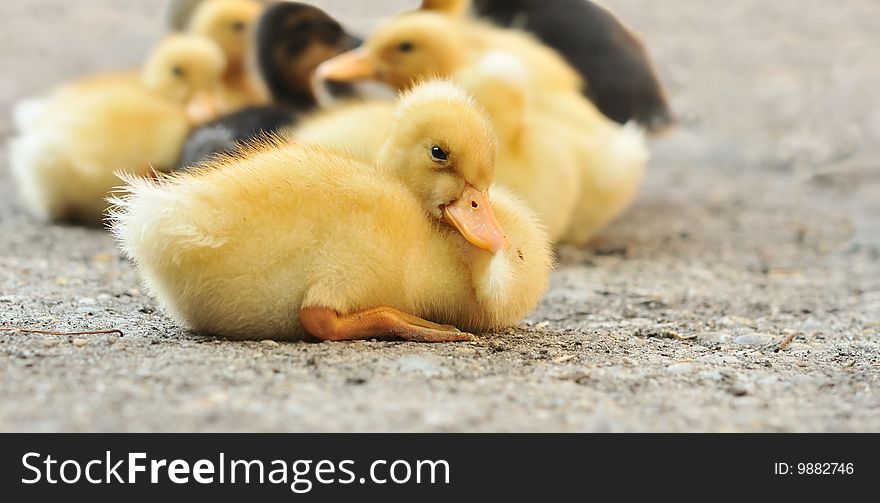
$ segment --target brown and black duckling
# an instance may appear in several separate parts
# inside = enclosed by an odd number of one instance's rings
[[[182,168],[192,166],[214,154],[234,152],[239,145],[262,135],[271,134],[293,126],[301,115],[314,109],[318,105],[311,85],[312,77],[317,67],[326,60],[359,46],[362,41],[344,29],[339,22],[317,7],[297,2],[282,2],[268,6],[257,24],[256,35],[256,47],[258,70],[272,97],[273,104],[249,107],[237,112],[223,116],[193,131],[187,141],[179,164]],[[328,91],[337,98],[355,94],[352,84],[327,82]]]

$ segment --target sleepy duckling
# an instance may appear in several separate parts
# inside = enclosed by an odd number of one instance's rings
[[[652,133],[659,133],[674,124],[675,120],[647,49],[637,35],[620,21],[612,12],[590,0],[448,0],[423,0],[421,8],[440,11],[455,16],[463,15],[471,6],[473,14],[502,27],[521,29],[537,36],[542,42],[555,49],[578,71],[586,83],[584,94],[607,116],[620,124],[635,121]]]
[[[223,169],[207,168],[169,176],[157,181],[130,179],[127,196],[118,198],[112,228],[123,250],[133,259],[149,291],[172,317],[197,331],[239,339],[294,339],[309,334],[322,340],[349,340],[391,335],[410,340],[429,342],[468,340],[469,333],[495,330],[518,323],[537,303],[547,285],[552,260],[547,240],[531,213],[504,190],[491,189],[495,158],[495,138],[489,121],[462,89],[441,81],[423,84],[400,99],[394,123],[375,164],[364,162],[339,151],[296,143],[256,146],[248,155],[217,160]]]
[[[263,5],[256,0],[209,0],[201,3],[196,7],[188,26],[188,33],[205,37],[213,41],[222,49],[227,61],[227,65],[218,94],[215,99],[200,104],[205,120],[212,119],[218,114],[232,113],[246,106],[267,104],[269,100],[268,92],[249,61],[254,43],[254,31],[256,23],[263,10]]]
[[[46,99],[41,112],[24,131],[10,141],[10,166],[20,197],[35,214],[50,220],[100,225],[107,205],[105,198],[118,182],[114,172],[118,170],[136,176],[148,175],[154,170],[168,170],[174,167],[191,124],[185,105],[201,92],[211,92],[218,82],[225,63],[222,53],[214,44],[204,38],[186,35],[173,35],[162,41],[153,52],[139,77],[125,73],[91,78],[62,86]]]

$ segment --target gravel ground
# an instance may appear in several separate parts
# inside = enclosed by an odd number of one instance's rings
[[[11,189],[3,149],[0,178],[0,325],[68,329],[120,327],[125,334],[75,338],[0,332],[0,431],[880,431],[880,98],[876,86],[880,79],[880,4],[873,0],[807,1],[606,0],[646,38],[681,119],[680,129],[652,143],[654,156],[640,201],[587,249],[560,248],[559,265],[545,301],[520,327],[464,344],[421,345],[401,342],[315,343],[226,342],[187,333],[170,322],[138,288],[137,277],[104,231],[41,224],[25,212]],[[9,104],[83,72],[136,65],[157,35],[159,0],[34,0],[0,3],[3,78],[0,82],[0,135],[9,136]],[[412,2],[339,2],[318,2],[361,29]],[[773,349],[788,335],[795,337],[785,350]]]

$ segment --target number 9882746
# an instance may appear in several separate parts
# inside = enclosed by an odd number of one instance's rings
[[[853,463],[821,462],[815,463],[797,463],[797,473],[800,475],[852,475],[854,471]]]

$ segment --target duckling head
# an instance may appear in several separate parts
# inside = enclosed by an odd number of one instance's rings
[[[507,248],[507,239],[495,216],[489,196],[489,190],[494,178],[497,145],[495,135],[488,117],[460,87],[449,82],[438,80],[418,85],[401,97],[393,124],[378,157],[379,166],[390,172],[412,191],[430,217],[457,232],[474,247],[496,254]]]
[[[211,39],[222,49],[227,59],[230,69],[243,68],[251,45],[254,27],[263,9],[261,3],[255,0],[211,0],[200,4],[196,9],[189,23],[188,32]]]
[[[339,22],[317,7],[297,2],[280,2],[266,9],[257,26],[257,53],[260,70],[273,96],[282,101],[298,104],[314,105],[314,100],[311,85],[311,80],[318,66],[325,61],[359,46],[362,41],[346,32]]]
[[[198,94],[211,92],[218,83],[226,65],[226,60],[221,50],[211,41],[199,36],[179,34],[166,37],[154,50],[143,70],[142,77],[146,87],[175,102],[185,103],[191,100]]]
[[[450,16],[438,12],[418,11],[396,17],[378,29],[363,47],[336,57],[322,64],[318,70],[318,77],[323,80],[348,81],[367,79],[380,80],[400,90],[408,89],[425,78],[448,77],[464,64],[467,51],[466,38],[461,34],[460,24]]]

